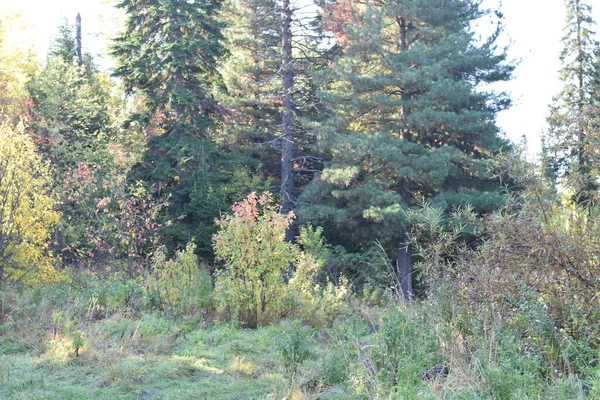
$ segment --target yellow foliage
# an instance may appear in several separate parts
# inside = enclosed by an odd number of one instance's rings
[[[5,1],[0,1],[0,121],[13,120],[23,113],[27,95],[25,86],[37,69],[38,65],[33,48],[33,41],[20,15],[11,10]]]
[[[322,285],[316,282],[315,277],[319,263],[311,255],[301,252],[295,264],[296,268],[295,274],[289,282],[289,290],[288,295],[292,303],[292,316],[312,325],[319,325],[325,323],[330,323],[338,313],[349,293],[349,284],[344,276],[340,278],[340,285],[336,287],[330,281],[326,285]]]
[[[152,270],[145,276],[145,285],[152,303],[159,308],[182,312],[198,308],[207,308],[210,302],[211,281],[208,271],[198,263],[198,259],[195,253],[196,246],[192,243],[188,243],[185,250],[177,251],[174,258],[168,259],[164,248],[159,249],[155,252],[152,262]]]
[[[237,353],[234,360],[230,366],[229,370],[237,373],[243,375],[249,376],[253,376],[255,373],[254,367],[252,363],[245,361],[244,357],[240,357]]]
[[[53,282],[61,279],[61,275],[54,268],[56,261],[49,253],[48,248],[52,227],[59,221],[59,214],[55,211],[56,200],[49,187],[50,175],[48,167],[42,160],[30,138],[24,132],[22,126],[14,128],[5,123],[0,125],[0,282],[4,280],[16,280],[31,284]]]

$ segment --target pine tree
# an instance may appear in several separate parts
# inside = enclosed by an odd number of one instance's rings
[[[172,247],[183,246],[192,239],[196,239],[199,252],[209,254],[215,218],[227,206],[225,196],[221,189],[223,155],[212,139],[220,108],[212,98],[211,91],[219,75],[216,69],[218,60],[224,52],[222,26],[217,17],[221,2],[217,0],[198,1],[170,0],[159,1],[123,0],[118,5],[128,13],[125,32],[118,38],[112,52],[119,63],[114,75],[122,78],[129,93],[139,95],[145,104],[144,111],[136,117],[147,127],[152,121],[163,132],[150,140],[143,160],[134,170],[130,178],[133,182],[139,180],[157,188],[157,193],[171,195],[170,206],[164,219],[173,221],[165,231],[165,236],[170,237]]]
[[[507,145],[495,123],[495,114],[511,104],[504,94],[484,91],[480,85],[509,79],[513,70],[503,51],[498,51],[495,44],[501,28],[485,42],[477,41],[469,26],[488,14],[479,8],[479,2],[470,0],[449,1],[437,0],[369,1],[346,12],[335,8],[336,14],[350,20],[336,36],[345,38],[339,44],[343,54],[321,75],[324,87],[320,94],[329,111],[329,119],[319,128],[319,138],[329,162],[318,178],[314,180],[301,197],[300,218],[326,227],[328,238],[354,252],[364,252],[373,241],[379,241],[388,249],[397,246],[397,276],[406,297],[412,294],[410,255],[404,245],[408,223],[405,211],[425,198],[433,205],[443,209],[462,204],[472,204],[478,212],[488,212],[502,202],[499,185],[486,174],[491,155]]]
[[[566,24],[562,41],[564,46],[560,56],[562,64],[561,77],[564,87],[552,102],[548,122],[549,128],[544,137],[544,152],[547,172],[555,182],[576,171],[574,175],[579,177],[579,183],[571,182],[575,187],[575,199],[578,203],[585,201],[594,186],[594,175],[598,174],[597,166],[594,166],[597,133],[600,126],[597,119],[600,91],[598,56],[600,47],[593,30],[595,22],[592,16],[592,7],[582,0],[567,0],[565,4],[567,12]]]

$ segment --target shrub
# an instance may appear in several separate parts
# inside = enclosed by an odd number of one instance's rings
[[[347,379],[348,374],[345,360],[340,350],[336,349],[332,350],[323,358],[321,366],[321,373],[320,375],[322,380],[325,385],[335,385],[344,383]]]
[[[85,333],[80,330],[73,330],[70,335],[72,342],[72,346],[76,357],[79,357],[80,351],[85,345],[86,343],[85,337]]]
[[[502,209],[492,215],[481,217],[468,208],[457,210],[449,215],[427,206],[414,215],[415,227],[412,233],[412,243],[421,259],[418,270],[430,298],[439,296],[433,288],[447,287],[456,308],[463,314],[500,318],[514,331],[518,341],[523,340],[520,352],[526,349],[540,363],[538,375],[551,375],[588,374],[590,365],[595,365],[598,341],[600,305],[597,299],[600,292],[599,274],[600,224],[597,208],[575,204],[568,193],[560,195],[536,173],[534,167],[517,158],[508,158],[504,172],[519,189],[508,194],[506,203]],[[500,384],[501,380],[491,377],[490,380]],[[470,245],[465,239],[473,239]]]
[[[250,326],[256,326],[279,318],[289,306],[285,304],[286,288],[283,275],[291,270],[291,264],[297,256],[297,248],[284,240],[285,231],[291,223],[294,214],[281,215],[279,206],[274,204],[269,194],[265,193],[260,196],[253,194],[249,195],[246,201],[234,204],[233,209],[234,214],[222,217],[217,223],[220,229],[214,239],[215,259],[225,262],[225,268],[216,272],[215,295],[219,311]]]
[[[216,259],[225,262],[224,268],[216,272],[215,287],[215,299],[218,311],[230,319],[236,320],[250,327],[268,323],[289,315],[305,320],[315,324],[326,322],[336,313],[347,290],[343,285],[335,287],[331,284],[323,286],[316,283],[316,275],[323,262],[310,254],[301,250],[299,246],[285,241],[285,232],[294,217],[292,213],[281,215],[279,206],[274,204],[270,194],[264,193],[259,196],[253,193],[243,202],[233,204],[233,215],[227,215],[218,220],[219,232],[214,238],[214,244]],[[310,241],[320,247],[321,239]]]
[[[152,307],[177,313],[181,313],[198,309],[207,309],[211,304],[211,280],[208,270],[199,265],[195,250],[195,244],[189,243],[185,250],[177,251],[173,259],[167,259],[166,252],[164,248],[155,253],[152,262],[152,268],[145,276],[148,304]]]
[[[283,359],[284,368],[290,379],[293,380],[302,364],[312,355],[308,345],[308,340],[311,334],[310,328],[304,326],[298,321],[293,321],[285,326],[280,334],[276,337],[276,345]]]
[[[58,222],[59,216],[56,210],[56,199],[49,186],[51,180],[49,169],[35,149],[34,143],[23,131],[22,126],[14,128],[5,123],[0,123],[0,259],[0,285],[5,280],[28,282],[26,283],[54,282],[64,277],[54,269],[56,261],[49,252],[50,236],[54,225]]]

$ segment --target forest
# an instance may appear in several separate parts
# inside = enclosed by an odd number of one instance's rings
[[[509,141],[496,116],[514,104],[510,94],[497,88],[514,77],[518,62],[508,57],[502,9],[487,8],[479,0],[109,0],[123,20],[102,57],[89,50],[77,9],[57,28],[44,57],[25,38],[31,28],[19,13],[0,7],[0,399],[600,399],[600,41],[589,0],[564,0],[566,19],[562,28],[560,88],[549,105],[540,156],[530,158],[525,144]]]

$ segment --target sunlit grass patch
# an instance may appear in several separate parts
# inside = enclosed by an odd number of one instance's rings
[[[245,360],[245,357],[236,354],[233,361],[228,368],[228,370],[241,375],[252,376],[255,374],[254,367],[253,363],[251,363]]]
[[[73,353],[73,345],[71,337],[60,335],[55,335],[47,341],[45,354],[46,356],[55,358],[59,360],[66,360],[70,358]]]

